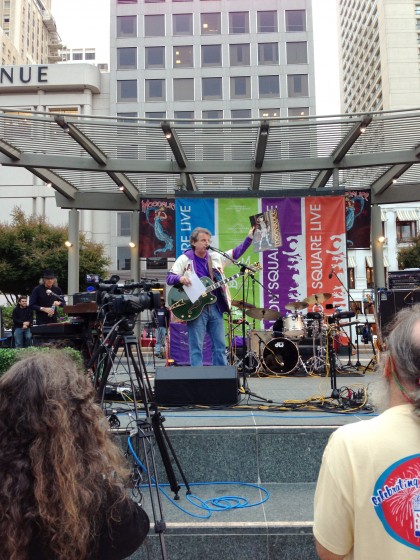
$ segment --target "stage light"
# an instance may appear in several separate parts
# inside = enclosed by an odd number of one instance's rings
[[[136,247],[136,243],[135,243],[132,241],[129,242],[129,246],[130,248],[134,248]]]
[[[69,248],[73,246],[73,244],[68,240],[66,240],[64,244]]]

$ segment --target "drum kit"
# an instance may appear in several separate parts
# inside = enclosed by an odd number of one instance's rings
[[[261,308],[257,308],[251,304],[235,300],[231,303],[242,311],[243,315],[252,319],[274,321],[273,329],[269,331],[258,331],[254,329],[248,329],[244,343],[245,347],[242,359],[236,361],[236,365],[249,373],[264,373],[268,375],[283,376],[296,372],[301,367],[306,373],[311,372],[319,373],[325,366],[325,350],[327,343],[327,332],[331,331],[331,317],[336,321],[336,315],[332,316],[324,316],[322,304],[331,297],[332,293],[319,293],[307,297],[302,301],[291,302],[285,306],[287,312],[284,316],[277,310]],[[309,345],[310,356],[304,362],[299,347],[300,343],[304,346]],[[351,312],[341,314],[340,320],[350,316]],[[311,305],[313,310],[303,315],[302,311],[306,310]],[[249,324],[244,318],[237,322]],[[339,325],[338,330],[342,326],[346,326],[351,323]]]

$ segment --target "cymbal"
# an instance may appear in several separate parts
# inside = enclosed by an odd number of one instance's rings
[[[330,298],[331,298],[332,294],[330,293],[317,293],[319,294],[314,294],[310,296],[309,296],[302,301],[306,302],[309,305],[322,303]]]
[[[285,309],[293,311],[294,309],[294,311],[307,308],[309,304],[307,302],[303,301],[301,302],[292,302],[286,305],[285,304]]]
[[[246,315],[247,315],[255,319],[271,320],[280,318],[281,317],[281,313],[275,310],[269,309],[260,308],[256,308],[254,309],[250,309],[246,311]]]
[[[232,300],[231,304],[236,307],[243,309],[255,309],[255,305],[251,304],[250,303],[238,300]]]

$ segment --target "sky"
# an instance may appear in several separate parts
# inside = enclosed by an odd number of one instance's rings
[[[110,0],[52,0],[52,6],[51,10],[57,24],[57,30],[64,44],[70,48],[96,48],[97,62],[109,62]],[[336,0],[313,0],[314,33],[315,49],[315,75],[317,103],[316,115],[334,115],[340,113],[338,64],[338,52],[336,16]]]

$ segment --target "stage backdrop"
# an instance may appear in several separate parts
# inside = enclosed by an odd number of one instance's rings
[[[283,316],[288,313],[285,307],[290,302],[301,301],[308,296],[321,293],[331,293],[332,297],[323,303],[324,311],[326,303],[337,305],[344,310],[348,309],[347,294],[340,281],[347,287],[346,231],[344,197],[309,197],[301,198],[221,199],[177,199],[175,210],[175,235],[176,257],[189,247],[189,238],[193,229],[198,226],[207,227],[212,233],[212,245],[225,251],[241,243],[250,228],[250,216],[276,208],[279,221],[282,245],[256,254],[252,245],[240,260],[248,264],[259,262],[263,268],[254,278],[248,277],[244,286],[238,279],[230,287],[233,299],[238,300],[244,299],[256,306],[278,310]],[[233,265],[226,269],[226,276],[234,275],[239,269]],[[267,321],[264,325],[267,329],[271,325]]]

